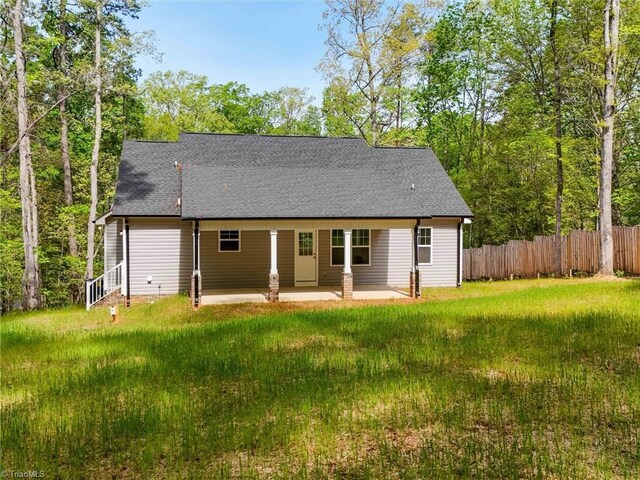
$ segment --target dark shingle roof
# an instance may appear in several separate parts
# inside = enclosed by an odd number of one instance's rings
[[[181,216],[181,210],[176,202],[181,195],[181,175],[173,166],[173,158],[178,158],[180,149],[179,143],[135,141],[125,141],[122,152],[115,198],[112,211],[114,216]]]
[[[177,198],[182,196],[182,218],[304,218],[327,217],[392,217],[471,216],[471,212],[431,150],[414,148],[371,148],[360,138],[298,137],[243,135],[182,134],[178,143],[125,142],[113,215],[180,215]],[[173,166],[175,160],[182,164],[182,175]]]

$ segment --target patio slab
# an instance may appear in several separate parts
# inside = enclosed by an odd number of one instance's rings
[[[205,289],[202,294],[201,305],[207,305],[241,303],[267,303],[267,289],[249,288],[230,288],[228,289]],[[318,287],[283,287],[280,291],[280,302],[327,301],[342,300],[341,287],[337,286],[320,286]],[[354,286],[353,300],[376,300],[410,298],[407,293],[395,287],[383,285]]]
[[[267,303],[266,288],[263,293],[261,290],[254,288],[231,288],[227,289],[223,289],[203,290],[201,301],[201,305],[227,304],[242,303]]]

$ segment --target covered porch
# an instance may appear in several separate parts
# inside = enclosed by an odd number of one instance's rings
[[[335,219],[315,220],[193,221],[193,273],[191,281],[191,295],[195,307],[221,303],[318,301],[323,300],[371,300],[398,299],[415,297],[420,290],[415,288],[416,264],[414,252],[418,224],[416,220],[361,219],[343,220]],[[410,293],[403,291],[408,285]]]
[[[203,289],[201,299],[201,305],[209,305],[243,303],[266,303],[270,301],[269,294],[269,288],[238,288],[216,289]],[[297,287],[282,287],[279,291],[279,302],[288,302],[343,300],[342,285],[335,286]],[[353,285],[352,300],[374,300],[405,299],[410,298],[409,293],[398,288],[386,285]]]

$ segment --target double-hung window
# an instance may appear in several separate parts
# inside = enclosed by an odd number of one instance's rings
[[[370,229],[354,229],[352,232],[352,265],[370,265]],[[331,230],[331,266],[344,266],[344,231],[340,229]]]
[[[418,231],[418,264],[432,264],[432,227],[421,227]]]
[[[219,233],[219,252],[240,252],[240,230],[220,230]]]

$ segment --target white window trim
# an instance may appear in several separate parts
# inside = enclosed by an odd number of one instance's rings
[[[355,248],[369,248],[369,263],[365,264],[357,264],[353,263],[353,232],[352,235],[352,258],[351,267],[367,267],[371,266],[372,242],[371,229],[352,229],[352,232],[356,230],[368,230],[369,234],[369,246],[360,246],[356,245]],[[332,241],[332,232],[335,230],[345,230],[343,229],[329,229],[329,251],[330,267],[343,267],[345,264],[333,264],[333,259],[332,252],[334,248],[344,248],[346,247],[333,246]]]
[[[219,230],[218,233],[218,253],[225,253],[223,254],[232,253],[239,253],[243,250],[241,248],[242,243],[241,238],[242,237],[241,230]],[[226,240],[231,241],[235,241],[235,239],[221,239],[221,231],[238,231],[238,250],[221,250],[221,242]]]
[[[430,262],[426,263],[420,262],[418,262],[418,265],[424,265],[426,266],[433,265],[434,257],[434,244],[433,227],[429,226],[421,226],[420,225],[419,230],[426,229],[430,230],[430,234],[431,244],[428,246],[424,246],[418,245],[418,249],[423,248],[429,248],[430,250]]]

